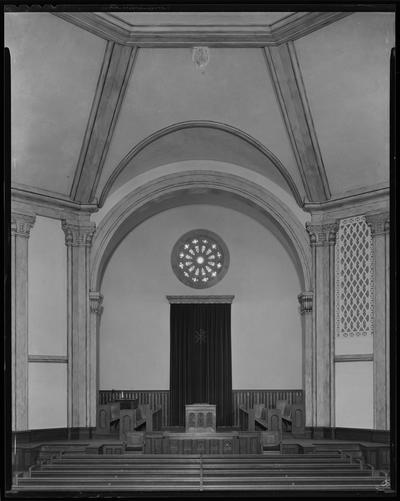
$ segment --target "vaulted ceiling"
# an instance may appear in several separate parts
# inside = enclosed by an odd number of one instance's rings
[[[389,186],[389,55],[394,43],[394,14],[371,12],[341,13],[318,12],[202,13],[103,12],[99,13],[5,13],[5,45],[10,48],[12,76],[12,187],[85,203],[104,203],[108,195],[143,172],[168,164],[196,160],[229,162],[256,172],[287,191],[299,202],[322,202],[348,194],[383,188]],[[208,47],[208,59],[195,65],[193,47]]]

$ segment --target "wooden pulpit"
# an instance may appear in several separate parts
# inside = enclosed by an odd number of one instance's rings
[[[189,404],[185,406],[185,421],[186,425],[185,428],[186,432],[192,433],[205,432],[216,432],[216,405],[212,404],[200,403],[194,404]]]

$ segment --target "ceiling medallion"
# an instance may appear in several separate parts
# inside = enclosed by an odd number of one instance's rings
[[[171,256],[171,263],[174,273],[181,282],[190,287],[198,289],[208,288],[216,284],[223,278],[227,271],[229,264],[229,253],[226,245],[219,236],[209,230],[197,229],[184,234],[176,243],[173,248]]]
[[[193,47],[192,54],[192,59],[197,69],[199,69],[203,72],[205,67],[208,65],[210,57],[209,48],[205,46],[199,46],[197,47]]]

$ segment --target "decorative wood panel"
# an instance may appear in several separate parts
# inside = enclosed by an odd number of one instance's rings
[[[304,403],[304,391],[300,389],[295,389],[269,390],[265,389],[257,390],[239,390],[232,390],[233,410],[234,416],[233,425],[236,429],[240,427],[239,408],[252,409],[258,405],[268,408],[275,408],[277,400],[286,400],[288,404]],[[169,390],[100,390],[98,404],[103,405],[113,400],[134,399],[138,399],[140,405],[148,404],[153,409],[162,408],[162,416],[161,427],[168,427],[170,409]]]

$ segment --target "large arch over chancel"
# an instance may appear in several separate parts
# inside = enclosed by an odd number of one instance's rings
[[[277,238],[286,250],[297,272],[300,290],[293,291],[295,298],[298,294],[307,293],[309,299],[312,288],[311,257],[307,234],[304,227],[290,209],[271,192],[242,177],[213,171],[193,171],[166,175],[147,183],[126,195],[109,210],[100,221],[93,241],[90,280],[91,294],[102,294],[102,280],[108,263],[117,247],[132,230],[150,217],[172,208],[186,205],[207,204],[233,209],[252,218],[261,224]],[[312,323],[306,321],[302,323],[303,355],[303,387],[305,392],[306,408],[311,408],[311,377],[307,374],[312,372],[312,354],[303,347],[310,345]],[[98,330],[98,321],[92,321],[92,327]],[[312,309],[302,310],[301,314],[309,314]],[[91,339],[97,338],[97,334],[92,332]],[[93,374],[93,382],[99,377]],[[107,298],[104,298],[104,305],[107,306]],[[97,393],[93,387],[93,398]]]

